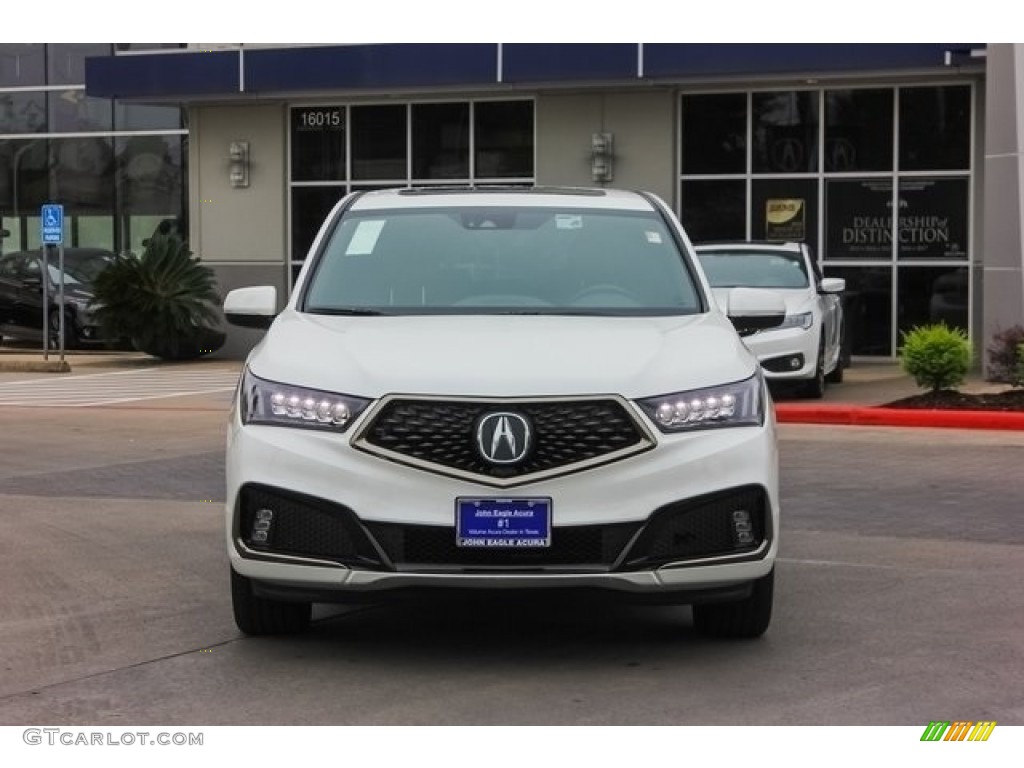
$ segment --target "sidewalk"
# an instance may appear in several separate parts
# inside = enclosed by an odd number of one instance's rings
[[[897,361],[855,358],[850,368],[845,371],[844,382],[827,386],[823,400],[798,399],[781,394],[776,398],[776,413],[779,423],[790,423],[877,426],[938,427],[946,428],[1024,430],[1024,412],[984,411],[966,411],[935,409],[898,409],[877,407],[923,392],[901,368]],[[967,393],[999,392],[1006,389],[1006,385],[987,382],[975,371],[958,390]]]
[[[218,363],[235,362],[240,367],[242,361],[228,361],[221,358],[203,358],[191,361],[168,363],[141,352],[127,351],[112,351],[104,349],[71,350],[66,351],[62,362],[58,352],[51,351],[48,356],[48,360],[44,360],[42,350],[20,346],[0,346],[0,373],[26,372],[64,374],[147,367],[166,366],[199,365]]]

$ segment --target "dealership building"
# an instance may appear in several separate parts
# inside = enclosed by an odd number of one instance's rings
[[[603,185],[653,190],[676,209],[692,240],[800,240],[812,246],[826,275],[846,278],[848,326],[854,354],[892,357],[904,329],[936,320],[966,328],[980,352],[998,329],[1024,322],[1024,257],[1022,253],[1024,45],[944,44],[380,44],[321,46],[0,45],[0,205],[7,251],[38,246],[38,205],[48,201],[65,203],[73,243],[134,251],[161,221],[171,220],[187,232],[192,250],[217,271],[222,292],[242,285],[274,284],[285,299],[326,212],[347,192],[398,186],[474,185]],[[225,354],[240,354],[257,337],[233,328]]]

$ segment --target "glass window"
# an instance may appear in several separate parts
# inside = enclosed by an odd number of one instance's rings
[[[106,137],[50,139],[50,163],[62,171],[52,177],[52,199],[61,201],[65,206],[67,215],[86,213],[112,213],[114,209],[114,191],[115,163],[111,137]]]
[[[15,87],[38,86],[46,84],[45,58],[45,45],[40,43],[34,44],[20,44],[2,43],[0,47],[0,87]]]
[[[413,177],[420,179],[460,179],[469,177],[469,102],[417,104],[412,106],[413,155]]]
[[[814,253],[818,254],[818,181],[814,179],[755,179],[752,183],[751,226],[752,240],[805,242],[810,245]]]
[[[73,217],[73,246],[78,247],[90,247],[101,248],[112,252],[115,248],[114,218],[112,210],[108,215],[78,215]]]
[[[407,179],[407,109],[405,105],[386,105],[382,106],[358,106],[351,109],[351,126],[352,178],[356,180]]]
[[[111,100],[86,96],[84,89],[77,88],[63,91],[52,91],[48,93],[49,115],[49,130],[56,132],[109,132],[113,126],[113,104]]]
[[[176,130],[182,128],[182,110],[177,107],[138,104],[114,101],[114,112],[115,130]]]
[[[743,180],[704,181],[685,181],[681,186],[681,221],[691,240],[695,242],[722,240],[746,240],[745,209],[746,185]]]
[[[898,257],[902,259],[966,259],[968,244],[968,180],[964,178],[901,178],[899,182]]]
[[[48,83],[52,85],[62,84],[85,84],[85,58],[91,56],[111,56],[111,45],[96,43],[68,43],[66,44],[47,44],[47,55]]]
[[[153,50],[180,49],[187,47],[185,43],[114,43],[115,51],[142,51]]]
[[[47,131],[47,115],[46,92],[22,91],[24,92],[8,92],[0,93],[0,133],[12,134],[27,133],[43,133]]]
[[[5,228],[16,231],[16,226],[10,222],[29,211],[38,214],[41,205],[49,200],[49,162],[48,141],[44,138],[35,139],[0,141],[0,209],[5,217]]]
[[[839,172],[885,171],[893,169],[893,89],[850,89],[846,90],[830,90],[825,92],[825,172]]]
[[[345,186],[317,186],[313,187],[293,187],[291,191],[291,201],[292,205],[291,216],[292,227],[291,238],[292,258],[297,261],[305,258],[310,247],[326,216],[334,206],[346,193]]]
[[[722,174],[746,172],[747,97],[745,93],[733,94],[691,95],[684,96],[682,102],[682,174]]]
[[[970,141],[971,107],[969,86],[944,86],[937,87],[902,88],[899,95],[900,105],[900,170],[912,170],[968,169],[970,165]]]
[[[14,279],[18,272],[20,258],[12,255],[5,255],[0,261],[0,276],[9,279]]]
[[[826,215],[825,219],[826,237],[826,247],[824,257],[828,259],[863,259],[892,260],[892,179],[831,179],[826,181]]]
[[[700,298],[664,220],[656,214],[590,210],[517,207],[444,208],[441,201],[429,210],[385,210],[350,213],[335,227],[312,275],[304,309],[316,313],[348,308],[379,309],[391,312],[490,313],[525,307],[533,314],[570,311],[583,314],[656,315],[693,313],[700,308]]]
[[[746,93],[722,93],[720,94],[683,96],[683,122],[682,169],[684,174],[717,173],[744,173],[746,169]]]
[[[475,104],[475,177],[480,178],[499,178],[532,177],[534,173],[534,110],[532,101],[510,101],[506,102],[479,102]]]
[[[785,91],[753,94],[753,113],[752,160],[754,173],[796,173],[816,171],[818,162],[818,91]]]
[[[898,268],[898,328],[901,334],[919,325],[938,323],[967,330],[968,324],[968,267],[953,268],[912,266]]]
[[[173,227],[187,237],[184,224],[185,207],[183,139],[180,135],[166,136],[138,136],[115,139],[115,145],[122,248],[138,253],[144,248],[144,244],[161,225]]]
[[[291,109],[291,178],[296,181],[344,181],[346,177],[345,118],[345,108],[334,106],[320,107],[302,107]]]
[[[824,272],[827,277],[836,277],[846,279],[846,289],[843,295],[845,326],[852,354],[859,355],[890,356],[892,352],[891,332],[892,326],[892,271],[890,267],[837,267],[826,265]]]

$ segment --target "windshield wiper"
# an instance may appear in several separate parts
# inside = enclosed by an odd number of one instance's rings
[[[316,314],[346,316],[380,316],[388,314],[382,311],[368,308],[346,307],[339,307],[335,308],[329,307],[321,308],[307,308],[307,313]]]

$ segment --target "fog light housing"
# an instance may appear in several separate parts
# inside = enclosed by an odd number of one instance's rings
[[[738,546],[749,546],[755,544],[755,539],[751,517],[747,510],[740,509],[733,511],[731,516],[732,520],[733,533]]]
[[[262,508],[256,511],[250,537],[251,542],[255,544],[266,544],[268,542],[273,520],[273,510],[266,508]]]
[[[770,358],[761,361],[761,365],[764,370],[773,373],[787,373],[801,369],[805,363],[805,357],[798,353]]]

